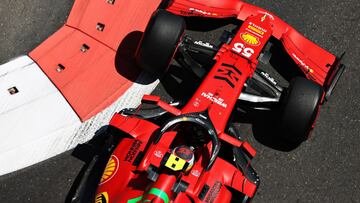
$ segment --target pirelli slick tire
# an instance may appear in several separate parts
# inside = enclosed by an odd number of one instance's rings
[[[324,91],[322,87],[316,83],[312,81],[305,78],[300,77],[296,77],[291,81],[288,89],[284,92],[285,94],[281,100],[280,129],[280,134],[282,139],[286,142],[290,144],[299,144],[304,141],[308,138],[311,130],[316,118]]]
[[[90,144],[91,148],[95,147],[91,153],[89,154],[95,153],[91,160],[85,161],[87,162],[82,169],[76,178],[73,185],[68,194],[65,202],[78,203],[83,203],[94,202],[96,195],[96,191],[99,183],[103,175],[104,170],[110,158],[113,151],[117,145],[118,141],[114,141],[113,137],[109,136],[105,141],[98,146],[94,146]],[[106,134],[102,136],[107,136]]]
[[[144,33],[138,49],[136,56],[136,60],[139,66],[144,70],[148,72],[153,74],[160,75],[164,73],[168,68],[180,42],[184,32],[185,28],[185,22],[183,18],[175,15],[164,10],[158,9],[153,15]]]

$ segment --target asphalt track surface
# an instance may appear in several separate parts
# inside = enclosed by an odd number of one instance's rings
[[[323,107],[312,138],[296,149],[290,152],[283,152],[275,150],[261,144],[252,137],[250,128],[243,128],[243,133],[249,135],[250,142],[258,151],[257,157],[253,160],[253,164],[261,178],[261,185],[254,202],[360,202],[360,138],[360,69],[358,63],[360,59],[360,1],[356,0],[299,0],[276,0],[266,1],[256,0],[251,2],[263,7],[275,13],[297,29],[307,37],[329,51],[338,55],[345,51],[347,52],[345,63],[348,67],[339,83],[333,96]],[[0,64],[16,56],[29,52],[59,28],[64,23],[74,1],[68,0],[51,1],[47,0],[30,0],[26,1],[2,0],[0,6]],[[82,166],[82,162],[71,156],[71,152],[66,152],[56,157],[17,172],[0,177],[0,202],[63,202],[77,174]]]

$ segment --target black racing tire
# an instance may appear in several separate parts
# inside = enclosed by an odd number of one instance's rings
[[[136,57],[137,64],[145,71],[152,74],[161,75],[166,72],[168,68],[180,42],[184,32],[185,28],[185,22],[183,18],[179,16],[175,15],[164,10],[158,9],[153,15],[144,33],[137,52]]]
[[[91,160],[90,160],[85,164],[76,178],[72,187],[70,190],[65,202],[74,203],[83,203],[94,202],[97,188],[103,174],[105,168],[110,158],[112,153],[117,145],[118,141],[111,135],[103,141],[105,142],[98,144],[101,146],[92,146],[98,148],[94,150],[94,155]],[[106,134],[102,136],[107,136]]]
[[[305,78],[300,77],[296,77],[290,81],[289,89],[286,89],[283,96],[281,100],[280,129],[280,134],[284,141],[290,144],[299,144],[304,141],[308,139],[310,132],[315,121],[324,92],[323,88],[318,84],[312,81]]]

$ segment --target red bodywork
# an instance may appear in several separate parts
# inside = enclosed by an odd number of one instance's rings
[[[251,78],[257,66],[259,55],[271,36],[280,40],[288,53],[307,77],[323,86],[325,90],[329,87],[336,68],[335,63],[337,58],[302,36],[297,31],[274,15],[265,10],[241,1],[233,0],[222,1],[214,0],[174,0],[169,3],[168,11],[185,16],[199,16],[215,18],[235,17],[244,22],[236,35],[229,44],[224,44],[215,56],[216,63],[210,71],[194,95],[183,109],[179,110],[161,101],[157,96],[145,96],[144,100],[154,102],[167,111],[176,116],[197,112],[207,111],[218,136],[220,140],[242,148],[252,156],[255,156],[255,151],[248,143],[240,141],[226,134],[225,129],[231,113],[247,79]],[[251,198],[255,195],[257,186],[246,178],[243,173],[232,164],[219,157],[215,161],[210,170],[206,170],[207,156],[198,156],[194,166],[189,173],[179,173],[175,176],[171,173],[161,173],[154,182],[147,178],[150,167],[161,168],[163,157],[171,151],[171,146],[175,140],[177,132],[170,131],[165,133],[158,142],[153,142],[155,135],[160,127],[148,121],[133,117],[127,117],[117,114],[111,120],[110,125],[130,135],[132,137],[122,139],[114,152],[104,173],[103,179],[98,188],[97,199],[108,202],[144,202],[148,201],[156,202],[230,202],[233,194],[231,190],[238,191]],[[175,194],[173,190],[174,184],[181,181],[188,184],[185,191]],[[211,151],[211,142],[204,147],[204,151]],[[200,198],[205,187],[206,192],[204,196]]]

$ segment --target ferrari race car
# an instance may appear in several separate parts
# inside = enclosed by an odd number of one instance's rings
[[[79,183],[71,196],[71,202],[124,202],[249,202],[254,196],[261,181],[251,165],[251,159],[255,156],[256,152],[233,125],[233,119],[237,116],[239,108],[275,112],[273,118],[276,122],[273,128],[277,130],[277,136],[288,145],[297,146],[308,138],[314,126],[320,107],[330,96],[345,67],[341,64],[340,59],[306,39],[295,30],[270,12],[252,5],[236,0],[219,1],[211,0],[173,0],[162,3],[149,22],[136,52],[136,62],[143,70],[160,78],[171,71],[173,58],[181,68],[185,69],[202,81],[191,98],[169,103],[162,101],[159,96],[145,95],[142,99],[142,104],[138,108],[124,109],[113,116],[107,129],[103,133],[104,140],[102,147],[84,169]],[[186,21],[184,16],[215,18],[237,18],[236,26],[233,30],[224,32],[217,43],[213,43],[194,40],[185,33]],[[287,86],[282,86],[268,73],[258,68],[259,62],[271,63],[279,49],[289,57],[295,67],[283,67],[279,72],[295,71],[287,74],[289,82]]]

